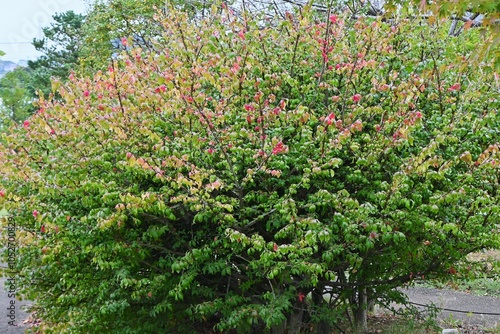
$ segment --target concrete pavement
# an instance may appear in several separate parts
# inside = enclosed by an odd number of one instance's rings
[[[0,277],[0,334],[20,334],[25,332],[29,325],[23,322],[27,319],[29,315],[24,309],[31,304],[27,301],[20,301],[14,298],[13,293],[9,292],[12,281],[7,277]]]
[[[485,296],[477,296],[462,292],[451,290],[413,287],[413,288],[403,290],[407,295],[413,304],[428,305],[432,303],[437,307],[443,309],[438,314],[438,318],[450,322],[463,323],[469,325],[479,325],[485,328],[493,328],[500,325],[500,298]],[[421,309],[425,309],[418,305],[414,305]]]

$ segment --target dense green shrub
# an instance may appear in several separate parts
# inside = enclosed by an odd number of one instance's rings
[[[313,329],[327,334],[329,327],[348,316],[361,331],[370,299],[383,303],[402,298],[394,288],[425,277],[445,277],[456,273],[455,263],[473,250],[498,245],[499,193],[499,152],[498,77],[486,62],[472,68],[468,62],[474,35],[449,40],[440,28],[403,21],[395,25],[361,19],[353,21],[331,15],[325,23],[310,20],[306,11],[288,17],[276,25],[266,25],[265,19],[240,19],[224,9],[221,14],[213,14],[200,21],[191,21],[181,12],[171,11],[161,19],[165,33],[156,39],[155,53],[134,49],[91,78],[70,76],[67,84],[53,83],[62,100],[42,100],[37,114],[2,138],[2,196],[0,201],[18,221],[18,279],[27,297],[36,298],[45,331],[72,333],[187,333],[214,328],[222,331],[291,333]]]

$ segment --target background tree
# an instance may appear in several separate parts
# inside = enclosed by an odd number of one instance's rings
[[[30,116],[34,108],[35,96],[32,85],[31,76],[28,70],[21,67],[19,67],[14,70],[5,74],[0,80],[0,98],[2,102],[0,107],[2,116],[2,128],[11,123],[9,121],[20,123]]]
[[[28,61],[28,68],[19,67],[0,79],[0,97],[3,102],[2,110],[3,126],[11,121],[21,123],[36,110],[32,102],[38,99],[39,92],[48,97],[52,90],[51,82],[52,78],[66,79],[71,71],[77,69],[79,61],[79,49],[81,45],[81,29],[85,16],[70,11],[53,15],[55,22],[48,27],[43,28],[44,38],[33,40],[33,44],[38,51],[42,52],[42,56],[33,61]]]
[[[44,36],[42,39],[34,39],[33,44],[36,50],[42,52],[42,55],[33,61],[29,61],[28,64],[32,78],[33,86],[42,91],[46,97],[51,91],[51,77],[66,79],[72,70],[76,70],[79,66],[80,50],[82,46],[82,27],[85,21],[85,15],[81,14],[77,14],[72,11],[68,11],[63,13],[56,13],[53,17],[55,22],[48,27],[42,28]]]

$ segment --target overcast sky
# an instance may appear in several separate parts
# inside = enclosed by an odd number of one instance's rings
[[[85,13],[86,6],[84,0],[0,0],[0,49],[7,54],[0,59],[13,61],[26,60],[35,60],[39,55],[31,44],[32,38],[40,38],[43,36],[41,28],[49,25],[53,22],[52,17],[55,13],[61,13],[69,10],[73,10],[77,13]]]

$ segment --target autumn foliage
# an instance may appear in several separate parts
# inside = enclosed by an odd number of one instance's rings
[[[331,326],[349,322],[362,329],[368,303],[373,299],[383,304],[403,298],[394,288],[411,284],[415,279],[448,277],[452,266],[471,251],[499,245],[500,193],[499,78],[487,61],[473,68],[468,65],[474,32],[450,40],[440,27],[416,26],[404,21],[392,26],[378,21],[331,16],[318,23],[305,11],[278,21],[242,18],[214,7],[212,15],[196,20],[173,10],[159,18],[165,33],[154,38],[154,53],[134,48],[111,62],[107,71],[98,72],[91,78],[71,74],[66,84],[52,84],[60,97],[41,101],[38,113],[2,137],[1,201],[18,223],[18,278],[26,297],[36,298],[45,331],[59,333],[186,333],[204,331],[296,333],[310,331],[328,333]]]

